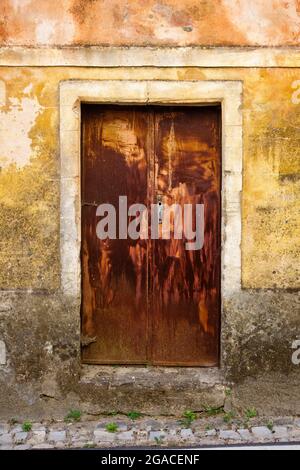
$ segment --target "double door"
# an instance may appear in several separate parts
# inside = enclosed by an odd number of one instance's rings
[[[111,364],[139,364],[201,366],[217,366],[219,357],[220,315],[220,267],[221,245],[220,229],[221,197],[221,137],[220,108],[216,106],[204,107],[171,107],[113,106],[84,104],[81,111],[82,121],[82,169],[81,173],[82,231],[81,263],[82,267],[82,330],[83,342],[82,359],[84,363]],[[188,205],[192,210],[186,219],[195,233],[197,228],[196,208],[202,207],[202,227],[198,227],[199,241],[203,237],[201,248],[190,244],[183,227],[182,238],[175,234],[175,214],[170,212],[171,227],[166,237],[161,228],[164,208],[174,204],[183,210]],[[128,208],[141,203],[147,210],[148,233],[138,237],[131,237],[128,230],[133,219]],[[96,208],[109,203],[115,210],[115,230],[110,230],[111,237],[100,239],[96,228],[101,218]],[[158,236],[150,233],[151,219],[158,205],[163,205],[158,215]]]

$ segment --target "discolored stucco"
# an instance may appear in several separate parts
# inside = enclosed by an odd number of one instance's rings
[[[2,82],[6,84],[6,104],[2,107],[1,152],[2,171],[0,177],[2,214],[1,288],[28,288],[51,289],[59,287],[59,263],[58,248],[59,236],[58,105],[58,83],[71,77],[78,79],[128,79],[137,77],[134,69],[105,70],[101,69],[4,69],[0,70]],[[298,77],[297,71],[290,69],[225,69],[144,69],[141,76],[148,79],[191,79],[244,80],[243,118],[244,122],[244,169],[242,253],[243,261],[242,272],[243,288],[284,288],[295,289],[299,287],[299,268],[297,262],[299,255],[299,228],[297,223],[299,211],[299,140],[295,131],[299,125],[299,106],[292,102],[293,90],[292,85]],[[51,259],[51,269],[44,268]],[[13,131],[17,139],[12,139]]]
[[[131,45],[174,45],[178,46],[189,45],[264,45],[268,46],[281,45],[299,45],[300,11],[299,0],[288,0],[284,1],[272,0],[265,2],[258,0],[252,0],[251,4],[238,0],[170,0],[99,0],[63,0],[58,3],[51,0],[1,0],[0,40],[2,44],[27,45],[72,45],[76,44]]]

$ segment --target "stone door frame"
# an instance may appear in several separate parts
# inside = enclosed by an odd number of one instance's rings
[[[243,146],[242,103],[243,83],[239,81],[214,80],[202,81],[126,80],[67,80],[60,83],[59,93],[60,105],[60,170],[61,176],[60,195],[61,199],[60,226],[61,286],[62,293],[81,302],[81,263],[80,259],[81,239],[81,202],[80,197],[81,127],[80,110],[81,102],[110,104],[171,105],[189,105],[193,106],[221,104],[222,112],[222,202],[221,227],[221,305],[233,295],[238,293],[241,289],[241,205]],[[221,340],[221,353],[220,362],[222,366],[224,350]]]

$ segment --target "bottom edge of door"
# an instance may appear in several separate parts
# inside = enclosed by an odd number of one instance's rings
[[[213,367],[215,368],[219,368],[219,362],[193,362],[189,363],[185,362],[174,362],[152,361],[144,361],[140,362],[136,361],[123,361],[125,360],[120,361],[116,360],[117,361],[107,361],[87,360],[83,360],[80,362],[84,365],[96,365],[103,366],[101,365],[122,366],[130,365],[135,366],[140,366],[173,367],[196,367],[209,368]]]

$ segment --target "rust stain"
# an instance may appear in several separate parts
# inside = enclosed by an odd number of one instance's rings
[[[209,319],[209,314],[206,303],[205,304],[204,298],[200,298],[199,304],[198,309],[199,307],[199,319],[201,326],[202,326],[205,333],[210,333],[208,334],[213,335],[215,334],[215,330],[214,326],[210,324]]]
[[[80,25],[84,24],[86,20],[87,15],[88,15],[93,4],[94,3],[98,1],[99,0],[75,0],[71,6],[70,5],[69,11],[73,16],[76,22]]]
[[[9,36],[8,27],[7,20],[8,22],[8,17],[5,12],[5,9],[2,13],[0,20],[0,41],[5,44]]]

